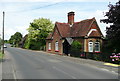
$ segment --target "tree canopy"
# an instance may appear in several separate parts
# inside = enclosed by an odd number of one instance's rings
[[[16,45],[14,46],[18,46],[19,43],[22,39],[22,34],[20,32],[16,32],[15,34],[10,37],[9,42],[10,43]]]
[[[46,45],[46,41],[45,41],[47,36],[48,36],[49,33],[53,30],[53,26],[54,26],[50,20],[45,18],[41,18],[33,20],[32,24],[31,22],[29,28],[28,29],[28,33],[29,31],[28,36],[25,44],[25,48],[29,49],[33,49],[38,50],[41,48],[42,48]]]
[[[110,23],[113,24],[109,26],[111,27],[106,27],[106,38],[108,41],[106,47],[110,48],[111,52],[115,52],[113,51],[118,52],[120,52],[120,46],[119,48],[120,42],[119,43],[120,39],[120,1],[119,1],[114,5],[110,4],[108,5],[109,9],[108,13],[107,11],[105,15],[107,18],[108,19],[101,19],[101,22],[108,24]]]

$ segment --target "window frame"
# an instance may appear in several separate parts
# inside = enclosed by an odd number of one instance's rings
[[[55,43],[55,52],[59,52],[59,42],[57,40]]]
[[[95,47],[95,52],[100,52],[100,42],[96,42],[95,41],[95,45],[94,49]],[[98,50],[96,50],[96,43],[98,44]]]
[[[51,48],[51,42],[49,42],[48,45],[48,51],[51,51],[52,46]]]
[[[94,46],[93,41],[89,41],[88,44],[88,52],[93,52],[94,50]],[[91,45],[89,44],[92,43]],[[92,44],[92,48],[91,46]]]

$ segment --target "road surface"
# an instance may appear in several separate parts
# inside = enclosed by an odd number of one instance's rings
[[[7,48],[5,48],[5,59],[2,65],[2,72],[3,70],[2,77],[4,79],[118,79],[118,74],[113,72],[108,71],[100,68],[95,67],[91,65],[81,63],[77,63],[72,60],[68,59],[67,59],[63,56],[56,55],[52,54],[48,54],[44,52],[40,52],[28,50],[23,49],[19,48],[10,47],[10,45],[7,45]]]

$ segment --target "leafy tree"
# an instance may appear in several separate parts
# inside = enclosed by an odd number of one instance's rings
[[[9,43],[12,44],[14,43],[14,35],[12,35],[9,40]]]
[[[106,32],[107,36],[106,34],[106,40],[108,40],[106,44],[106,45],[103,46],[111,51],[108,52],[120,52],[120,46],[119,48],[120,42],[120,1],[119,1],[114,5],[110,4],[108,5],[109,9],[108,13],[107,11],[105,15],[107,18],[108,19],[103,19],[100,21],[107,24],[111,23],[112,25],[109,26],[111,27],[106,27]]]
[[[39,49],[44,47],[46,45],[46,41],[45,41],[47,36],[48,36],[49,33],[53,30],[53,26],[54,26],[50,20],[48,19],[42,18],[38,18],[40,19],[36,19],[31,23],[30,24],[30,25],[28,29],[28,33],[29,31],[27,39],[25,43],[25,48],[30,49],[39,50]]]
[[[74,40],[72,44],[71,45],[71,50],[76,51],[80,51],[82,47],[81,43],[80,42],[75,40],[75,42]]]
[[[8,40],[4,40],[4,43],[9,43],[9,41]]]
[[[13,34],[9,40],[9,43],[11,44],[15,44],[13,45],[18,46],[19,43],[22,39],[22,34],[20,32],[16,32],[14,35]]]

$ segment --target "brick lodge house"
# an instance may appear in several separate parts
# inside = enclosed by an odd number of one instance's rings
[[[72,42],[75,40],[79,41],[82,45],[82,52],[101,52],[102,43],[103,39],[103,35],[97,23],[95,18],[83,20],[79,22],[74,22],[74,14],[75,16],[74,12],[69,12],[68,15],[68,23],[64,23],[56,22],[55,25],[53,32],[46,38],[46,51],[50,53],[61,54],[69,54],[70,47]]]

